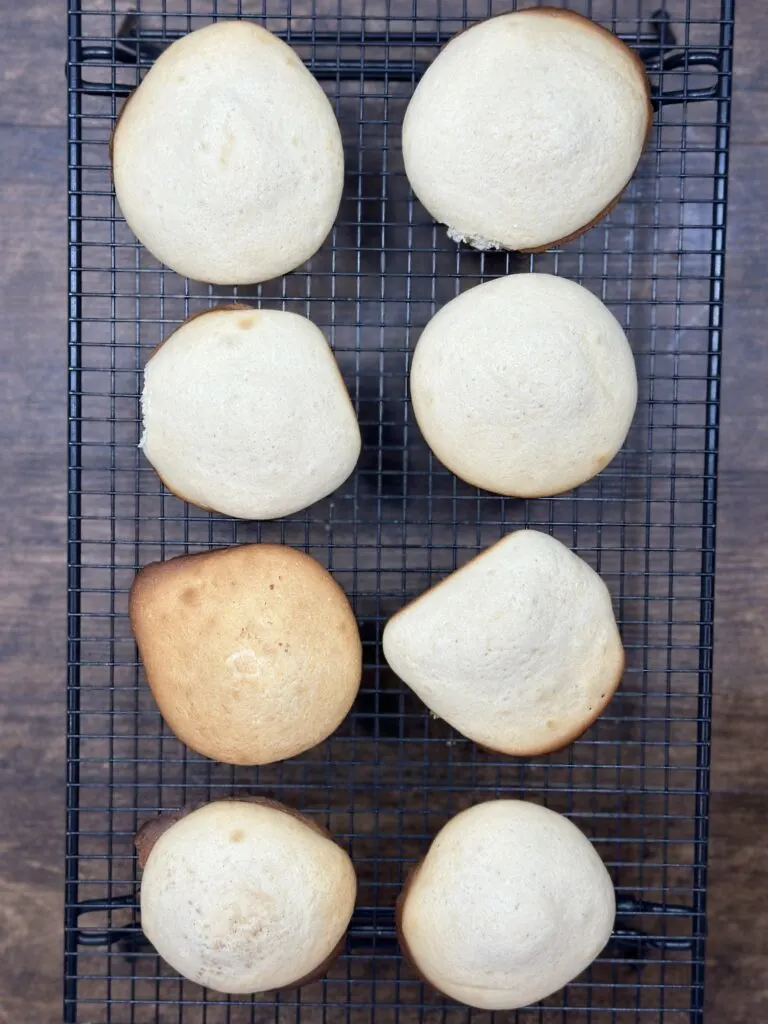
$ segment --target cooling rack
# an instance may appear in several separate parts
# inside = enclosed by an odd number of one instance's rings
[[[592,838],[616,881],[619,909],[613,941],[588,972],[540,1006],[503,1015],[504,1021],[573,1023],[702,1022],[718,411],[733,2],[723,0],[573,0],[566,5],[610,27],[638,51],[650,72],[656,112],[654,130],[635,178],[614,213],[577,242],[533,258],[457,248],[414,200],[404,178],[400,148],[401,119],[415,82],[443,43],[466,24],[516,6],[491,0],[142,0],[135,11],[109,0],[69,0],[69,533],[68,788],[65,932],[65,1021],[69,1024],[239,1024],[243,1022],[351,1022],[484,1021],[488,1016],[443,1000],[421,984],[396,950],[392,904],[408,869],[448,817],[473,802],[501,795],[525,797],[566,813]],[[345,198],[332,236],[310,263],[284,278],[253,289],[216,288],[177,278],[140,249],[116,209],[108,165],[108,141],[120,104],[169,41],[218,17],[252,17],[291,43],[328,90],[343,129],[347,163]],[[283,542],[309,551],[333,572],[353,601],[364,639],[365,669],[361,698],[336,736],[301,757],[257,770],[218,765],[188,752],[164,727],[145,686],[127,620],[127,593],[136,570],[149,561],[255,539]],[[624,323],[641,378],[638,412],[625,450],[597,479],[557,499],[521,501],[490,496],[460,483],[433,460],[418,433],[406,398],[409,358],[421,328],[442,303],[481,280],[532,269],[567,275],[597,293]],[[627,650],[628,668],[614,702],[583,738],[561,753],[528,761],[483,752],[431,717],[386,668],[379,648],[383,623],[398,607],[510,530],[522,526],[550,531],[593,565],[610,587]],[[165,492],[139,451],[141,370],[153,346],[187,315],[231,298],[306,314],[324,330],[334,348],[360,417],[365,444],[358,471],[339,492],[305,512],[275,523],[243,523],[200,512]],[[269,793],[319,818],[349,850],[360,875],[360,897],[346,950],[322,982],[267,998],[223,997],[181,980],[159,960],[141,935],[132,837],[137,825],[163,808],[245,792]]]

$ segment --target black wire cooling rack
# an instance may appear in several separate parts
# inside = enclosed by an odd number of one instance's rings
[[[653,85],[656,124],[634,181],[610,217],[577,242],[535,258],[458,249],[412,198],[403,175],[399,128],[413,84],[443,42],[468,23],[516,6],[508,0],[218,0],[143,0],[137,13],[108,0],[69,2],[69,698],[65,1022],[195,1024],[460,1021],[485,1019],[426,990],[397,953],[392,906],[405,874],[447,818],[470,803],[500,795],[524,796],[569,814],[594,840],[617,885],[619,911],[614,939],[590,971],[540,1007],[502,1016],[520,1022],[698,1022],[702,1021],[717,443],[727,156],[733,3],[727,0],[616,0],[573,0],[567,5],[617,31],[645,60]],[[329,90],[346,139],[346,192],[334,234],[305,268],[256,289],[221,289],[186,281],[161,268],[135,241],[116,210],[108,163],[108,139],[122,100],[165,44],[216,17],[253,17],[291,43]],[[127,593],[137,568],[153,560],[253,539],[279,541],[306,549],[332,570],[355,604],[365,644],[364,688],[353,712],[334,737],[301,757],[258,770],[217,765],[189,752],[164,728],[142,677],[127,618]],[[625,450],[597,479],[562,497],[528,502],[494,497],[464,485],[433,461],[416,429],[407,400],[408,359],[421,328],[442,302],[481,280],[534,268],[566,275],[585,284],[607,303],[627,329],[641,378],[639,409]],[[592,563],[611,588],[627,651],[628,668],[616,699],[584,737],[562,753],[531,760],[505,759],[480,750],[431,716],[386,669],[379,644],[384,621],[402,604],[511,529],[524,525],[550,531]],[[153,345],[191,312],[234,298],[307,314],[326,332],[336,352],[361,420],[365,449],[357,472],[338,493],[303,513],[275,523],[253,524],[202,513],[165,492],[139,451],[141,370]],[[263,999],[221,996],[180,980],[147,946],[140,929],[132,837],[138,823],[162,809],[245,791],[269,793],[317,816],[350,851],[360,876],[360,897],[345,953],[321,982]]]

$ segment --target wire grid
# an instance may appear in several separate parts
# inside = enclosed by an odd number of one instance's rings
[[[134,240],[116,209],[108,165],[108,139],[126,88],[136,85],[155,52],[142,42],[139,67],[121,63],[116,42],[126,7],[106,0],[70,3],[70,403],[69,748],[65,1016],[67,1022],[180,1023],[485,1021],[490,1015],[456,1006],[422,985],[396,949],[391,911],[407,871],[448,817],[474,802],[503,795],[529,798],[566,813],[592,838],[612,873],[621,906],[615,939],[589,971],[541,1006],[502,1016],[516,1022],[700,1022],[702,1009],[718,381],[732,6],[729,0],[669,0],[665,7],[676,39],[663,41],[682,69],[652,77],[663,92],[712,87],[715,100],[661,104],[645,156],[624,198],[608,219],[577,242],[535,258],[458,249],[413,199],[401,169],[400,124],[419,69],[464,24],[516,6],[480,0],[268,0],[257,3],[143,0],[138,37],[165,42],[216,17],[251,16],[289,40],[324,80],[346,137],[346,192],[332,236],[310,263],[284,278],[253,289],[215,288],[182,279],[159,266]],[[257,770],[215,764],[186,750],[162,723],[143,678],[127,617],[127,592],[138,568],[153,560],[261,539],[296,545],[327,565],[352,599],[364,638],[365,666],[362,693],[351,715],[329,741],[300,757]],[[567,275],[599,294],[626,327],[640,374],[640,403],[626,448],[598,478],[562,497],[530,501],[497,498],[463,484],[436,463],[421,439],[407,400],[408,361],[421,328],[444,301],[484,279],[533,269]],[[510,530],[524,526],[550,531],[598,569],[612,593],[627,652],[628,667],[616,698],[585,736],[563,752],[530,760],[503,758],[478,749],[431,716],[387,669],[379,648],[383,624],[395,610]],[[139,450],[141,370],[153,346],[188,314],[232,298],[305,314],[326,331],[358,411],[365,446],[357,472],[334,496],[284,521],[255,524],[204,513],[166,493]],[[320,983],[265,998],[223,997],[181,980],[143,944],[137,926],[137,868],[131,841],[138,824],[161,809],[243,792],[268,793],[318,817],[349,850],[360,877],[359,903],[346,951]],[[574,0],[569,4],[641,46],[659,0]],[[704,47],[718,68],[699,67],[695,56]],[[85,61],[85,46],[101,47],[102,59]]]

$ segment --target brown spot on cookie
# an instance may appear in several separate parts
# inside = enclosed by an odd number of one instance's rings
[[[234,829],[230,835],[230,839],[232,843],[239,843],[243,841],[245,837],[245,832],[241,829]]]
[[[233,133],[228,131],[220,151],[219,160],[220,165],[222,168],[226,168],[230,161],[235,141],[235,137]]]
[[[140,868],[144,867],[154,845],[164,832],[174,824],[188,814],[192,808],[185,808],[177,811],[165,811],[154,818],[144,822],[135,835],[134,842]]]
[[[240,329],[245,330],[252,328],[254,326],[256,319],[256,314],[252,314],[252,315],[240,318],[237,322],[237,325]]]

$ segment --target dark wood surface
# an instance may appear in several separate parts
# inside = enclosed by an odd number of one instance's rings
[[[768,399],[768,351],[764,343],[768,298],[760,280],[762,243],[757,225],[768,209],[768,179],[763,170],[768,153],[768,75],[764,59],[768,30],[760,0],[741,0],[737,16],[726,282],[726,355],[724,366],[719,494],[712,794],[707,1001],[709,1021],[745,1024],[768,1019],[768,976],[764,967],[768,950],[768,831],[766,827],[768,766],[764,739],[768,718],[765,684],[768,648],[765,614],[768,603]]]
[[[0,259],[3,416],[0,423],[4,499],[2,619],[0,638],[0,808],[4,825],[0,848],[0,1024],[60,1021],[65,650],[65,430],[66,330],[64,22],[60,0],[39,0],[26,4],[5,4],[0,44]],[[768,312],[763,255],[768,199],[768,73],[763,56],[768,40],[763,0],[739,0],[728,235],[727,300],[718,527],[718,565],[710,879],[710,963],[707,981],[708,1021],[749,1024],[768,1019],[768,795],[768,700],[764,692],[768,647],[768,516],[768,348],[764,338]]]

